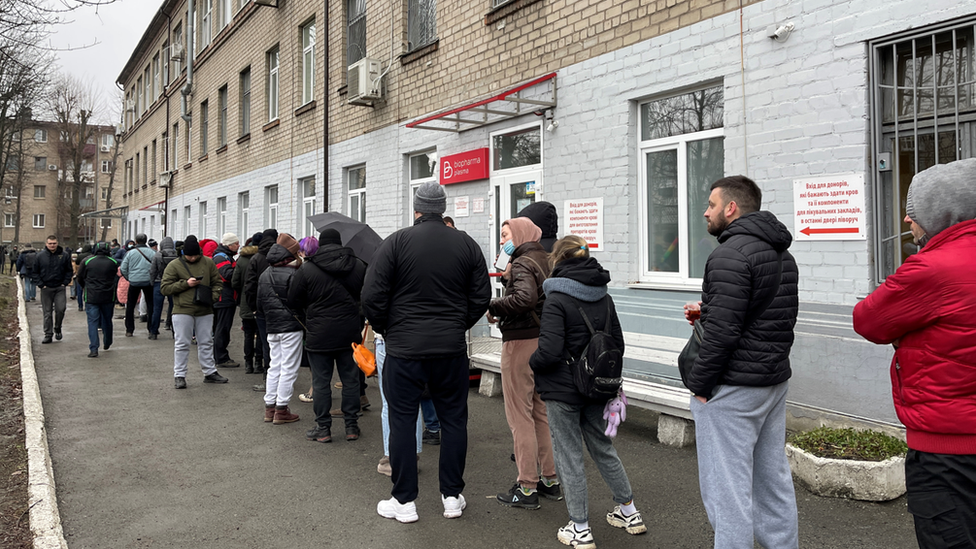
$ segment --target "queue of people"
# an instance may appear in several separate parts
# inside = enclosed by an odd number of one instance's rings
[[[418,464],[425,415],[439,419],[439,489],[445,519],[464,515],[469,385],[466,334],[484,316],[502,333],[501,373],[517,476],[511,488],[495,496],[500,505],[538,510],[542,498],[565,502],[569,522],[555,532],[559,542],[578,549],[596,548],[590,522],[584,444],[613,498],[606,522],[635,536],[647,531],[626,471],[607,428],[608,409],[623,398],[591,391],[578,366],[595,340],[621,358],[626,344],[609,285],[611,278],[578,235],[556,239],[555,207],[540,202],[501,224],[501,254],[511,260],[499,269],[504,294],[493,299],[482,248],[444,216],[447,195],[438,183],[424,183],[414,193],[414,224],[391,235],[364,258],[333,228],[301,241],[270,228],[241,243],[235,234],[202,244],[192,235],[180,244],[166,238],[156,253],[141,234],[119,256],[107,242],[94,245],[73,271],[70,256],[51,235],[40,253],[25,245],[12,262],[25,277],[25,301],[40,287],[44,314],[44,344],[61,339],[66,287],[74,276],[88,316],[90,358],[112,346],[112,312],[117,272],[127,281],[126,336],[133,331],[135,300],[142,292],[150,316],[149,339],[156,339],[165,297],[171,299],[175,389],[187,389],[189,350],[195,342],[204,383],[228,383],[217,367],[237,367],[228,347],[235,312],[239,303],[246,374],[263,374],[264,422],[280,425],[300,421],[289,407],[303,356],[311,368],[314,424],[304,434],[309,441],[333,442],[332,418],[342,418],[346,442],[359,440],[365,381],[350,346],[363,340],[366,323],[375,332],[375,356],[383,407],[381,417],[384,452],[376,471],[392,477],[391,497],[376,504],[378,515],[404,523],[417,522]],[[720,242],[706,262],[701,301],[685,305],[685,319],[702,328],[699,350],[681,369],[695,420],[701,496],[719,549],[794,548],[800,546],[796,501],[789,465],[783,452],[791,351],[798,312],[798,268],[789,250],[793,238],[784,224],[762,207],[760,186],[742,175],[714,181],[704,215],[708,230]],[[976,333],[973,269],[964,269],[976,227],[976,195],[970,182],[976,177],[976,159],[936,166],[917,174],[909,190],[907,222],[921,250],[853,311],[855,329],[871,341],[896,346],[892,372],[898,415],[908,428],[908,510],[914,515],[920,548],[943,547],[943,534],[950,531],[960,546],[973,546],[976,535],[976,423],[957,421],[971,411],[976,385],[964,375]],[[332,410],[333,369],[341,381],[341,404]]]

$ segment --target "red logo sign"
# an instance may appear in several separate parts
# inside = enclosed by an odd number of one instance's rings
[[[486,179],[489,177],[489,148],[481,148],[470,151],[444,157],[440,159],[440,181],[441,185]]]

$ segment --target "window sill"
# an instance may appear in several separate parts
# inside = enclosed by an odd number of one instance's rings
[[[186,163],[183,168],[184,170],[188,170],[192,167],[192,163]]]
[[[436,39],[430,43],[405,54],[400,59],[402,67],[403,66],[410,64],[438,50],[439,46],[439,39]]]
[[[526,7],[540,1],[538,0],[514,0],[488,12],[484,18],[484,24],[487,26],[491,25],[507,16],[517,12]]]
[[[251,133],[247,133],[238,138],[236,142],[237,144],[241,144],[250,141],[251,137]]]
[[[208,153],[198,158],[198,162],[202,162],[207,160],[209,157],[209,153]]]
[[[336,90],[336,93],[341,96],[346,95],[348,92],[348,85],[343,85]]]
[[[627,288],[633,289],[654,290],[688,291],[697,292],[701,292],[702,287],[701,282],[682,282],[676,281],[672,282],[668,281],[650,281],[648,282],[639,282],[627,284]]]
[[[138,193],[140,189],[138,188],[137,188],[131,193],[129,193],[133,195]]]
[[[310,111],[314,110],[316,107],[316,101],[312,100],[294,111],[294,115],[297,117]]]
[[[143,184],[141,188],[143,189],[147,189],[148,187],[148,185],[147,184]]]
[[[266,124],[262,127],[262,131],[266,132],[270,130],[279,126],[280,124],[280,118],[278,118]]]
[[[226,144],[222,146],[215,151],[215,154],[219,154],[218,155],[227,151],[228,150],[228,146]]]
[[[150,185],[155,186],[156,184],[156,180],[152,180],[149,184]],[[145,189],[145,186],[144,187]]]

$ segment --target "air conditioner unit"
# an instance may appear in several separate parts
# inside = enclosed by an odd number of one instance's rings
[[[160,172],[158,180],[158,187],[162,188],[166,188],[170,187],[172,175],[172,171],[163,171],[165,172]]]
[[[364,58],[349,66],[347,74],[348,94],[348,103],[355,105],[371,105],[373,101],[382,99],[381,72],[381,65],[379,60]]]
[[[110,152],[110,147],[107,145],[103,145],[100,147],[100,151],[104,153],[106,153]]]
[[[47,168],[50,171],[57,171],[58,169],[57,165],[53,164],[49,164]]]
[[[131,99],[129,99],[125,101],[126,111],[130,111],[133,112],[135,111],[135,101]]]
[[[182,42],[174,42],[171,46],[171,59],[176,60],[183,61],[184,49]]]

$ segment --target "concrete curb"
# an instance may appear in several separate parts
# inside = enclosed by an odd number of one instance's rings
[[[786,452],[794,477],[798,482],[817,495],[876,502],[890,501],[906,493],[905,476],[905,458],[901,456],[893,457],[881,462],[874,462],[821,458],[787,443]]]
[[[61,520],[57,504],[55,483],[45,427],[45,419],[32,352],[32,345],[26,311],[26,303],[23,298],[23,282],[16,276],[18,291],[18,312],[20,328],[20,359],[23,390],[23,404],[25,419],[25,443],[28,453],[30,524],[34,536],[33,545],[35,549],[67,549],[67,543],[63,535]]]

